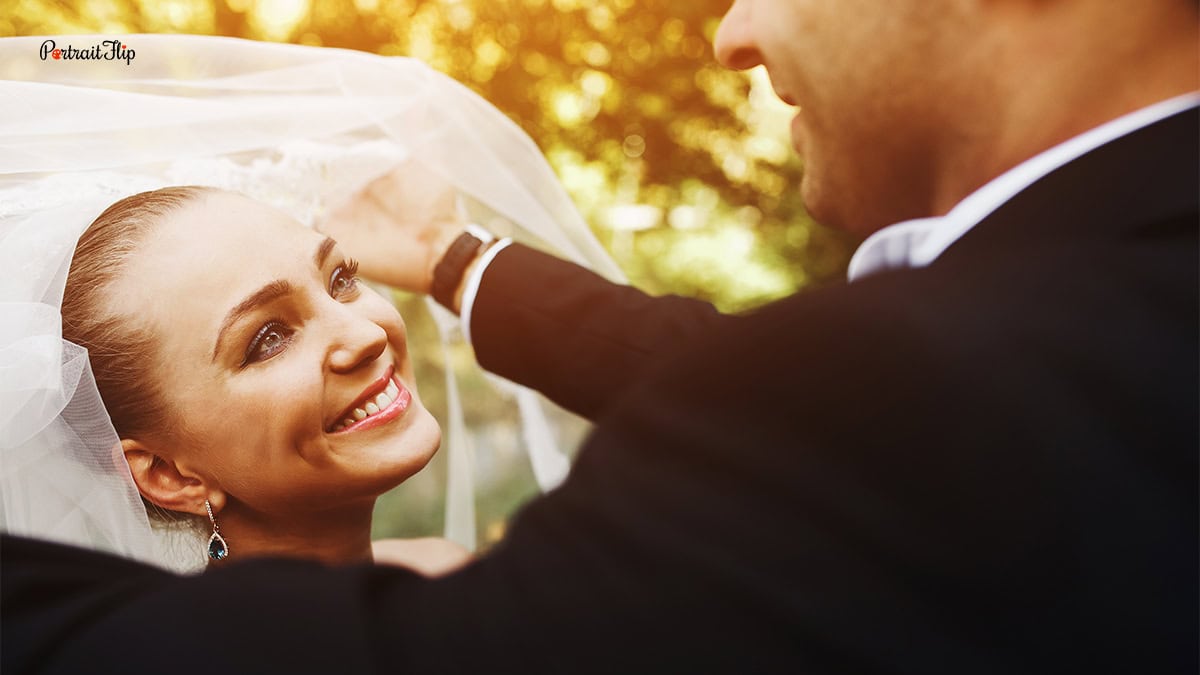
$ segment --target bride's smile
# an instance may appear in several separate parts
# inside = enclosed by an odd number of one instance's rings
[[[394,367],[389,367],[387,373],[375,382],[353,403],[348,406],[326,427],[330,433],[344,434],[372,429],[397,419],[406,411],[411,401],[411,392],[401,383],[394,378]]]

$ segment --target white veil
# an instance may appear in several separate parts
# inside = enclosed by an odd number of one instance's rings
[[[168,185],[201,184],[235,190],[273,205],[310,225],[329,207],[407,158],[456,185],[472,218],[496,232],[551,250],[617,280],[621,275],[585,225],[536,146],[515,124],[466,88],[414,60],[347,51],[198,36],[130,35],[0,38],[0,528],[7,532],[86,546],[162,564],[167,560],[150,526],[95,385],[84,349],[62,340],[59,306],[76,238],[107,205],[127,195]],[[447,369],[448,418],[443,423],[449,471],[446,535],[470,547],[475,543],[471,459],[453,372]],[[514,389],[525,429],[523,437],[538,483],[546,490],[564,477],[567,464],[548,431],[542,410],[532,392]],[[443,342],[453,338],[456,318],[438,313]],[[55,59],[50,49],[67,47],[96,58]]]

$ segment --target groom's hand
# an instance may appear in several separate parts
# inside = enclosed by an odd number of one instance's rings
[[[410,160],[375,180],[332,211],[316,228],[336,239],[346,252],[360,263],[360,270],[364,276],[409,291],[429,294],[432,283],[433,269],[464,226],[457,213],[454,188],[427,169]]]

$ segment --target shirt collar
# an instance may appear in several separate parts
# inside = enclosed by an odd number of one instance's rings
[[[1056,169],[1111,141],[1183,111],[1200,106],[1200,92],[1194,92],[1163,101],[1112,120],[1036,155],[997,177],[961,201],[944,216],[915,219],[894,224],[876,232],[862,243],[850,261],[848,275],[850,281],[889,269],[917,268],[927,266],[974,226],[1023,190]]]

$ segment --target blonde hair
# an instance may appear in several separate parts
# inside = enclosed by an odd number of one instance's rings
[[[166,188],[132,195],[114,203],[95,219],[79,239],[70,266],[62,304],[63,338],[87,349],[99,392],[119,437],[133,437],[161,427],[169,419],[169,410],[153,372],[155,337],[139,327],[133,317],[110,315],[106,300],[112,283],[135,255],[148,234],[164,217],[214,190],[196,185]]]

